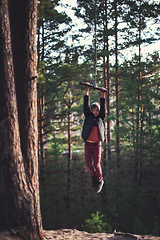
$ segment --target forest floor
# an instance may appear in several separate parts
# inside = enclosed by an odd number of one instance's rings
[[[147,235],[144,236],[131,234],[127,233],[116,233],[112,234],[104,233],[89,233],[82,231],[81,231],[74,229],[62,229],[60,230],[44,230],[43,234],[44,238],[44,240],[160,240],[160,237],[156,237]],[[14,234],[8,231],[4,231],[6,232],[0,232],[0,240],[23,240],[23,239],[12,235],[14,235]]]
[[[45,229],[44,234],[44,239],[47,240],[87,240],[127,240],[160,240],[160,237],[148,236],[149,235],[143,236],[126,233],[116,233],[112,234],[104,233],[89,233],[82,231],[81,231],[74,229],[60,229],[62,230],[46,231]]]

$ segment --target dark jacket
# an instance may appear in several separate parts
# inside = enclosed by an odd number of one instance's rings
[[[86,142],[89,136],[91,130],[95,122],[96,123],[97,123],[99,128],[100,138],[101,141],[103,142],[105,138],[105,132],[104,121],[106,114],[106,107],[105,100],[104,98],[100,98],[100,109],[99,116],[95,117],[93,113],[91,112],[90,107],[90,97],[86,95],[84,97],[84,102],[83,109],[85,117],[82,133],[82,137],[85,142]]]

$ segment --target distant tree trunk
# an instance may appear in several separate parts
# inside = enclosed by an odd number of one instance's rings
[[[116,147],[117,161],[117,165],[119,168],[120,162],[120,155],[119,144],[120,140],[119,135],[119,78],[118,61],[118,29],[117,12],[117,0],[115,0],[115,83],[116,99]]]
[[[107,115],[109,118],[110,114],[110,74],[109,57],[109,44],[108,33],[106,36],[106,43],[107,59],[107,87],[106,85],[107,89]],[[107,120],[107,134],[108,150],[108,160],[112,159],[111,158],[110,140],[110,122],[111,121]],[[108,30],[108,26],[107,13],[107,0],[105,0],[105,7],[106,23],[106,30]]]
[[[38,52],[37,60],[37,64],[39,67],[40,59],[40,53],[39,55],[40,51],[40,25],[38,25],[37,28],[37,54]]]
[[[36,35],[37,9],[37,0],[16,0],[10,1],[11,20],[12,24],[10,28],[7,0],[1,0],[0,3],[0,88],[0,97],[1,101],[0,108],[0,191],[0,223],[1,231],[10,228],[15,228],[15,235],[20,237],[20,239],[43,239],[43,231],[40,211],[39,192],[38,169],[38,139],[37,116],[37,98],[36,67],[37,69],[36,60],[37,56],[35,39]]]
[[[68,85],[65,92],[64,93],[63,99],[65,103],[68,108],[67,112],[68,114],[68,163],[67,180],[67,185],[68,201],[68,207],[70,203],[69,202],[70,186],[70,170],[72,157],[71,146],[71,116],[70,109],[73,104],[75,100],[75,97],[73,92],[73,96],[69,96],[69,98],[68,100],[66,96],[69,91],[71,85],[71,81],[69,79]],[[69,95],[71,95],[70,93]]]
[[[142,148],[141,150],[142,144],[142,132],[143,120],[140,118],[142,117],[141,96],[142,89],[141,82],[141,0],[140,0],[139,13],[139,25],[138,29],[139,39],[138,47],[139,53],[139,69],[138,76],[137,93],[137,121],[136,132],[137,130],[136,139],[136,150],[135,167],[135,171],[134,178],[135,182],[139,184],[141,183],[142,171]]]
[[[45,83],[41,83],[43,84],[38,84],[38,133],[39,139],[38,143],[39,147],[39,160],[40,172],[43,180],[42,181],[44,184],[46,181],[46,163],[45,159],[44,140],[44,119],[45,101]],[[42,30],[42,34],[41,38],[42,42],[42,50],[40,55],[40,26],[38,26],[38,37],[37,42],[38,60],[38,67],[40,63],[40,61],[44,61],[45,53],[45,37],[44,24],[44,20],[42,20],[42,24],[41,26]],[[42,69],[43,73],[44,75],[45,73],[45,67]]]
[[[44,59],[45,47],[45,34],[44,29],[45,31],[44,26],[44,20],[42,20],[42,52],[41,61],[45,60]]]
[[[103,58],[103,68],[104,84],[105,88],[107,88],[106,102],[107,110],[107,116],[111,115],[110,114],[110,75],[109,58],[109,42],[107,30],[108,30],[108,24],[107,7],[107,0],[105,0],[104,3],[104,23],[103,21],[104,27],[104,48],[103,48],[107,53],[107,58],[105,55]],[[110,145],[110,122],[111,121],[107,120],[107,125],[105,121],[105,127],[107,134],[107,135],[105,139],[104,156],[104,166],[106,166],[107,152],[108,149],[108,160],[112,159],[111,158]],[[107,141],[108,143],[108,148],[107,145]]]
[[[68,106],[68,181],[67,179],[68,183],[67,187],[68,193],[70,190],[70,170],[72,157],[71,146],[71,117],[70,106]]]
[[[38,126],[39,144],[39,162],[40,171],[42,176],[43,181],[43,185],[46,181],[46,168],[45,157],[44,140],[44,118],[45,102],[45,95],[44,97],[45,92],[44,85],[42,86],[44,89],[39,91],[38,106],[38,122],[39,128]]]
[[[104,86],[106,89],[107,85],[107,75],[106,60],[106,56],[104,56],[103,59],[103,74]],[[105,176],[106,167],[107,151],[107,144],[106,131],[107,127],[106,126],[106,121],[105,123],[105,139],[104,143],[105,141],[104,150],[104,165],[105,169],[104,174]],[[103,23],[104,31],[104,40],[103,38],[104,44],[103,49],[105,52],[106,48],[106,37],[105,33],[106,29],[106,19],[104,19]],[[106,18],[105,12],[106,14],[106,9],[105,9],[106,7],[104,3],[104,14],[105,18]]]

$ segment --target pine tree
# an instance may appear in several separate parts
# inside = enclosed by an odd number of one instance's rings
[[[39,160],[40,168],[45,177],[45,149],[44,147],[47,130],[44,128],[49,124],[45,120],[45,113],[44,115],[45,107],[45,103],[46,87],[47,89],[46,82],[47,84],[46,77],[47,79],[46,71],[53,63],[53,56],[56,56],[57,59],[57,53],[59,56],[59,51],[65,48],[64,40],[61,40],[60,37],[63,38],[66,33],[70,28],[69,26],[67,30],[62,32],[60,29],[60,25],[64,23],[69,24],[71,20],[66,14],[57,12],[56,7],[59,1],[41,0],[38,6],[39,11],[38,20],[38,26],[37,30],[38,34],[38,40],[37,44],[38,54],[38,70],[39,74],[38,85],[38,108],[39,130],[39,149],[40,153]]]
[[[25,239],[43,239],[43,233],[39,199],[38,163],[38,158],[37,154],[38,146],[37,115],[36,74],[37,70],[36,59],[36,44],[35,39],[36,35],[37,13],[37,1],[14,1],[10,2],[10,15],[8,9],[8,2],[4,0],[0,2],[0,51],[0,72],[1,84],[0,88],[1,94],[1,123],[0,127],[1,131],[0,140],[1,152],[0,167],[1,171],[0,188],[0,211],[1,217],[0,221],[1,231],[10,228],[15,229],[15,236]]]

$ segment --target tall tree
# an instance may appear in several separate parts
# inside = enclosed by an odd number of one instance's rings
[[[40,211],[39,194],[38,167],[38,144],[37,113],[37,93],[36,70],[37,66],[36,62],[37,54],[35,41],[36,37],[37,11],[37,1],[25,0],[24,2],[17,0],[10,2],[10,15],[9,17],[8,0],[2,0],[0,3],[0,77],[0,93],[1,97],[0,116],[0,168],[1,172],[0,185],[0,222],[1,230],[9,228],[15,229],[15,234],[22,239],[43,239],[43,231]]]
[[[107,94],[106,98],[107,106],[107,117],[111,116],[110,115],[110,74],[109,55],[109,33],[108,35],[109,29],[109,22],[108,1],[106,0],[104,0],[104,51],[106,51],[106,56],[102,57],[104,58],[104,65],[103,69],[104,73],[104,85],[107,89]],[[106,144],[108,141],[108,160],[112,159],[111,158],[110,140],[110,121],[111,120],[107,119],[107,137],[105,141],[107,141]]]
[[[118,17],[117,4],[117,0],[114,1],[115,21],[115,53],[115,84],[116,100],[116,148],[117,160],[117,164],[118,168],[120,164],[120,151],[119,146],[120,142],[119,131],[119,77],[118,60]]]
[[[48,88],[47,83],[47,77],[46,70],[54,68],[54,62],[60,59],[60,53],[64,52],[65,47],[65,43],[64,39],[66,34],[70,29],[70,25],[71,19],[64,13],[60,13],[55,9],[58,4],[59,0],[53,0],[55,1],[47,0],[40,0],[38,6],[38,21],[37,30],[38,36],[37,40],[38,56],[38,67],[39,71],[38,86],[38,108],[39,130],[39,148],[40,152],[39,157],[40,169],[42,173],[45,173],[45,151],[44,144],[46,140],[46,128],[49,125],[45,118],[46,117],[44,113],[46,104],[46,89]],[[66,29],[62,31],[61,25],[64,24]]]
[[[136,68],[137,74],[137,78],[135,79],[135,83],[137,87],[137,95],[136,99],[137,99],[136,122],[136,133],[135,152],[134,157],[135,155],[135,169],[134,176],[135,182],[140,184],[142,176],[143,151],[142,149],[143,139],[143,130],[142,132],[144,119],[143,118],[144,114],[143,113],[144,109],[143,108],[143,102],[144,102],[142,94],[143,90],[143,85],[144,83],[141,76],[142,66],[143,68],[142,59],[142,55],[141,48],[143,43],[149,43],[149,44],[157,40],[156,39],[155,33],[154,35],[150,29],[150,33],[146,31],[147,27],[147,23],[153,19],[152,21],[156,22],[158,21],[159,11],[159,6],[156,2],[152,1],[146,1],[140,0],[138,1],[133,1],[129,2],[127,1],[126,3],[128,7],[127,13],[128,12],[129,13],[122,18],[126,20],[128,26],[129,26],[128,30],[127,30],[130,35],[133,38],[124,44],[135,46],[138,48],[138,63]]]

